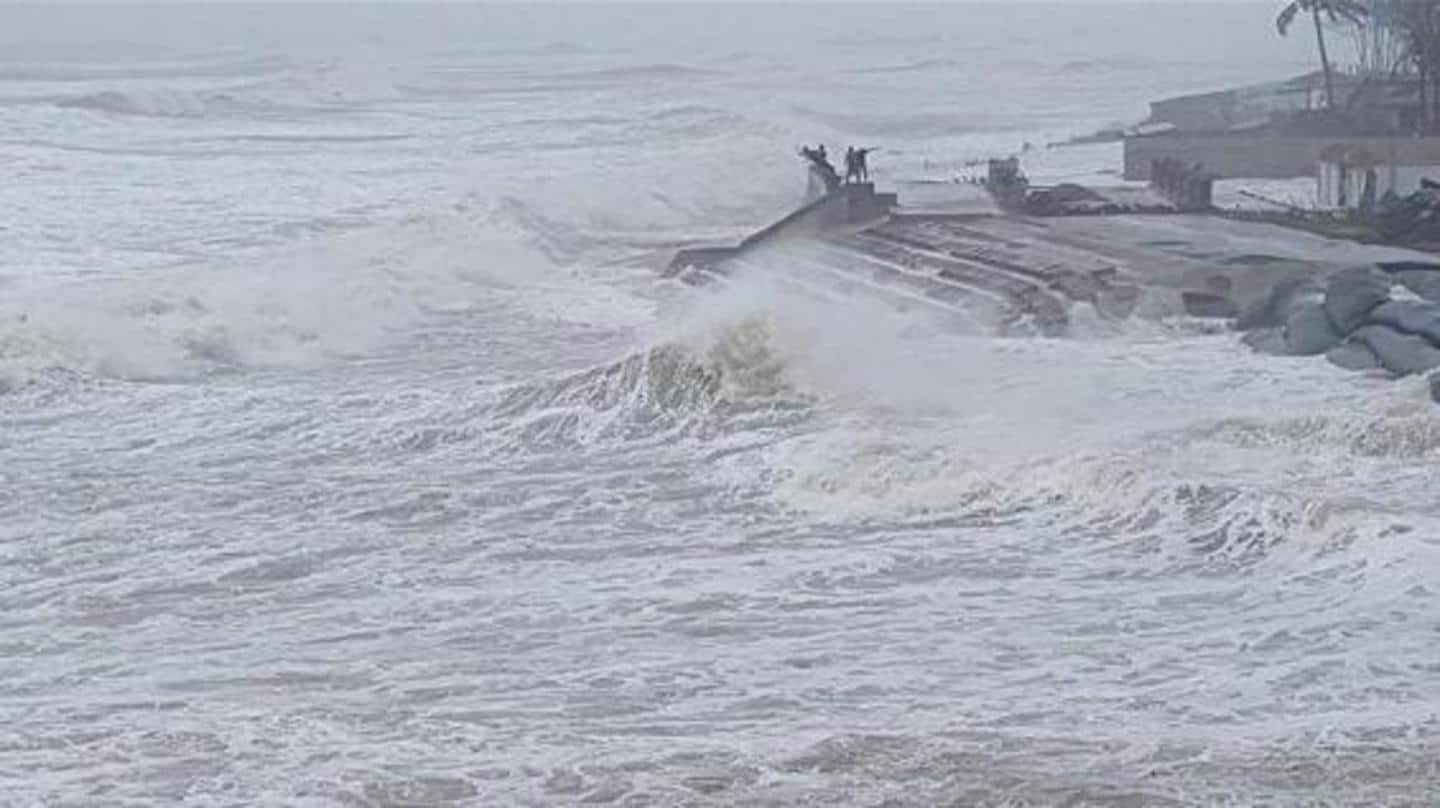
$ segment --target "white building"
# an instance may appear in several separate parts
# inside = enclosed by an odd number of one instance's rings
[[[1337,143],[1322,150],[1317,169],[1317,205],[1323,209],[1356,209],[1382,198],[1390,191],[1401,197],[1420,189],[1422,178],[1440,182],[1440,138],[1403,138],[1383,139],[1367,138],[1357,143]]]

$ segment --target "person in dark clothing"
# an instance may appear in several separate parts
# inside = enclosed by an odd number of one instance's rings
[[[877,149],[871,147],[865,148],[851,149],[854,156],[855,167],[854,172],[860,182],[869,182],[868,171],[867,154]]]
[[[822,144],[814,148],[801,146],[800,154],[810,162],[812,171],[821,179],[827,191],[832,191],[841,185],[840,177],[828,160],[824,145]]]

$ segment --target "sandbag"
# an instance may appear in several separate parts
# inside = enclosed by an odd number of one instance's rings
[[[1383,325],[1368,325],[1355,330],[1351,340],[1365,344],[1376,357],[1382,367],[1394,374],[1403,376],[1428,371],[1440,366],[1440,350],[1422,337],[1405,334]]]
[[[1323,301],[1324,290],[1309,278],[1293,277],[1283,279],[1273,285],[1264,297],[1249,302],[1239,314],[1235,327],[1242,331],[1283,327],[1289,315],[1296,306],[1312,300]]]
[[[1326,288],[1324,305],[1335,331],[1341,335],[1348,335],[1362,325],[1371,311],[1389,299],[1392,282],[1388,275],[1372,267],[1361,267],[1341,271],[1331,278]]]
[[[1266,328],[1249,331],[1240,338],[1242,342],[1258,353],[1269,355],[1284,355],[1288,353],[1281,329],[1277,328]]]
[[[1318,303],[1312,303],[1296,308],[1287,319],[1283,333],[1285,348],[1288,354],[1305,356],[1323,354],[1339,343],[1342,338],[1333,328],[1324,306]]]
[[[1440,271],[1405,269],[1390,272],[1396,282],[1404,286],[1423,299],[1435,302],[1440,302]]]
[[[1397,301],[1393,300],[1382,304],[1371,311],[1367,318],[1367,323],[1384,325],[1404,333],[1423,337],[1433,345],[1440,346],[1440,305],[1421,301]]]
[[[1362,342],[1350,341],[1334,347],[1326,353],[1326,359],[1337,366],[1347,370],[1358,371],[1374,370],[1381,367],[1379,360],[1369,348]]]

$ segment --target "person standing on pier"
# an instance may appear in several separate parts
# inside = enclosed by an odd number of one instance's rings
[[[846,182],[869,182],[868,173],[867,157],[868,153],[875,150],[873,147],[859,148],[849,147],[846,153]]]
[[[831,192],[838,188],[841,183],[840,177],[828,160],[824,145],[822,144],[814,148],[802,146],[800,150],[800,155],[809,161],[812,169],[822,182],[826,192]]]

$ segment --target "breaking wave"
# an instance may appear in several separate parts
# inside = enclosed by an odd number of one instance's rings
[[[1361,497],[1330,497],[1251,487],[1243,483],[1162,477],[1144,453],[1082,454],[1010,465],[878,442],[800,463],[776,493],[784,506],[838,521],[883,524],[927,522],[1027,525],[1026,535],[1060,536],[1061,541],[1102,546],[1144,559],[1159,558],[1159,567],[1146,562],[1146,569],[1201,568],[1216,572],[1232,571],[1275,559],[1293,559],[1298,566],[1383,536],[1411,532],[1416,526],[1381,504]]]
[[[1422,410],[1415,412],[1403,412],[1371,417],[1348,417],[1313,415],[1274,419],[1254,418],[1230,418],[1196,428],[1197,436],[1246,447],[1302,448],[1320,446],[1336,447],[1356,456],[1379,458],[1416,459],[1440,453],[1440,418],[1431,412]]]
[[[512,448],[522,450],[590,443],[609,438],[627,440],[680,431],[722,428],[745,429],[751,415],[768,424],[806,416],[818,398],[796,379],[786,354],[776,343],[773,323],[758,316],[683,340],[667,341],[614,362],[541,383],[520,385],[502,393],[490,413]]]
[[[318,329],[288,321],[287,314],[237,307],[215,312],[195,297],[178,300],[160,295],[111,310],[66,311],[58,308],[16,315],[8,311],[0,325],[0,393],[50,385],[58,379],[68,384],[75,378],[106,379],[143,382],[184,380],[242,367],[283,363],[324,344],[324,338]]]
[[[0,309],[0,389],[16,389],[61,371],[98,378],[138,382],[189,380],[249,368],[296,367],[346,358],[390,344],[421,318],[469,310],[484,303],[495,304],[511,286],[535,308],[560,298],[571,317],[592,314],[582,304],[589,299],[604,315],[628,301],[615,293],[610,299],[575,284],[542,285],[554,266],[525,241],[526,230],[494,208],[464,213],[447,212],[341,232],[321,238],[284,241],[273,247],[204,259],[142,278],[8,289]],[[522,283],[535,293],[522,296]]]

